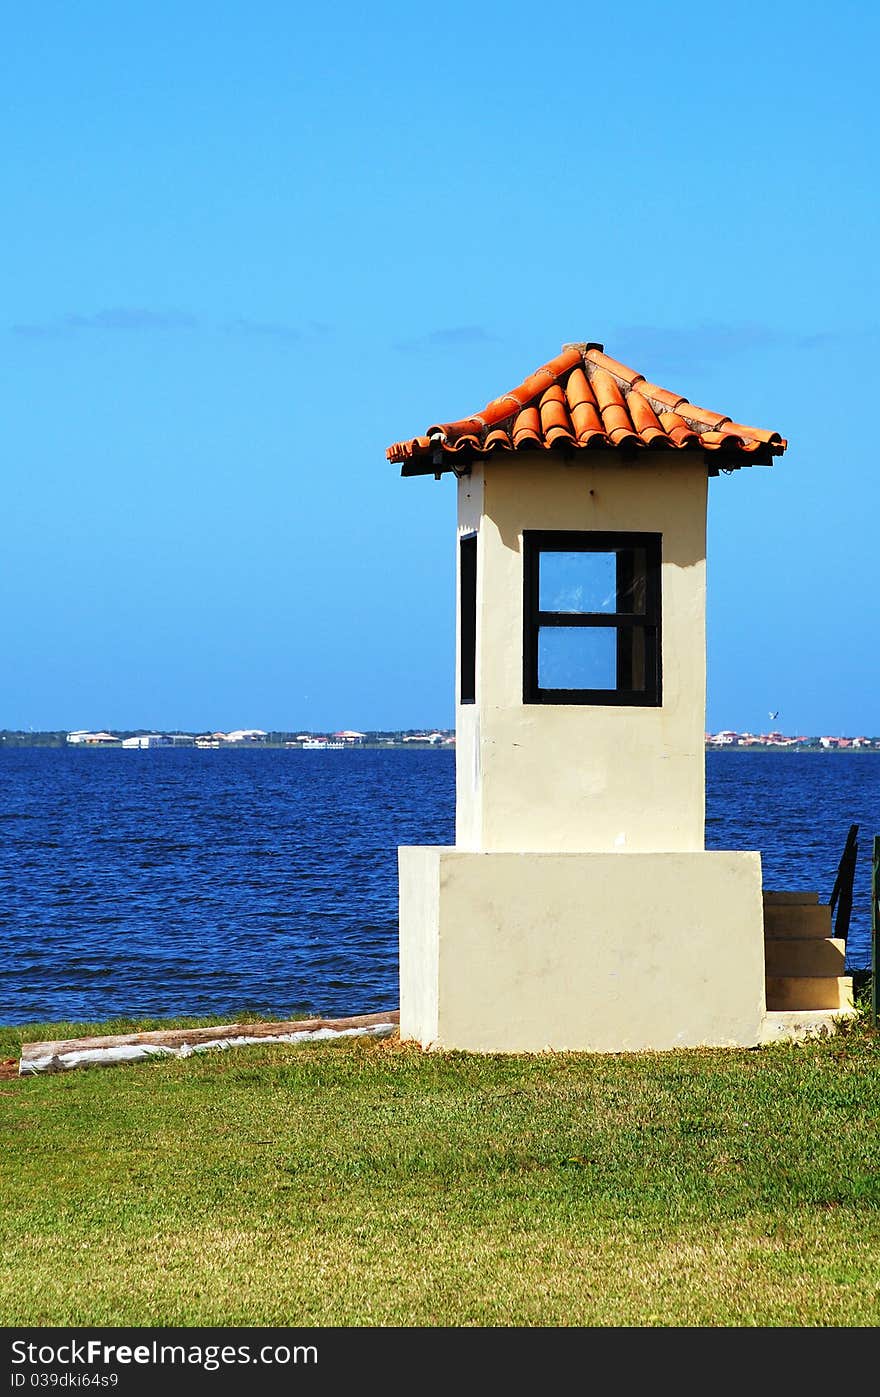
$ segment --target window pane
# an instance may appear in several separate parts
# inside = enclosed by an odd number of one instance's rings
[[[568,552],[541,550],[539,557],[539,609],[543,611],[579,613],[614,613],[617,609],[617,555],[613,552]]]
[[[660,642],[662,537],[658,534],[606,531],[524,530],[523,534],[523,659],[523,703],[661,705]]]
[[[477,600],[476,588],[477,552],[477,539],[475,535],[462,538],[460,542],[460,691],[459,698],[461,703],[473,703],[475,699],[476,653],[476,622]]]
[[[647,631],[638,625],[621,629],[618,633],[618,685],[621,691],[644,692],[648,682]]]
[[[617,631],[615,627],[540,627],[538,631],[538,684],[540,689],[615,689],[617,685]]]
[[[617,610],[621,613],[640,615],[646,614],[647,576],[647,551],[643,547],[620,549],[618,556],[618,603]]]

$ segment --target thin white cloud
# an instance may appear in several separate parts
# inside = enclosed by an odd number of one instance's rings
[[[408,352],[436,349],[452,349],[494,342],[498,338],[481,325],[463,325],[454,327],[436,329],[419,336],[395,343],[395,349]]]
[[[14,334],[28,337],[43,338],[66,336],[83,332],[129,332],[190,330],[198,324],[196,318],[188,313],[177,311],[156,311],[138,307],[114,307],[87,314],[68,314],[52,321],[14,324],[10,327]]]
[[[225,322],[223,329],[230,334],[245,337],[273,340],[284,343],[293,344],[322,337],[328,333],[329,327],[319,322],[310,321],[301,326],[280,322],[262,321],[243,316],[237,316]]]
[[[203,323],[191,313],[177,310],[153,310],[141,307],[114,307],[87,313],[71,313],[44,321],[14,323],[8,328],[13,335],[35,339],[69,338],[76,335],[103,333],[119,334],[185,332],[201,327]],[[294,344],[320,338],[329,333],[329,327],[317,321],[309,321],[300,326],[288,323],[264,321],[242,315],[231,318],[221,324],[207,325],[207,329],[245,338],[272,340],[281,343]]]
[[[875,326],[856,330],[828,329],[805,333],[753,323],[739,325],[704,323],[693,327],[677,327],[639,324],[620,326],[606,342],[607,353],[647,372],[647,365],[654,363],[673,371],[771,349],[804,350],[830,349],[853,341],[875,338],[879,332]]]

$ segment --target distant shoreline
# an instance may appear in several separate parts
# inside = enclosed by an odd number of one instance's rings
[[[705,744],[704,751],[722,754],[741,755],[751,753],[772,753],[782,755],[819,755],[824,756],[833,753],[856,756],[880,754],[880,747],[829,747],[796,745],[786,746],[771,744],[752,744],[741,746]]]
[[[856,756],[880,754],[880,746],[823,747],[817,743],[784,745],[775,743],[719,744],[706,743],[703,751],[728,755],[742,755],[752,753],[784,755],[824,756],[834,752]],[[66,733],[44,732],[24,733],[7,729],[0,732],[0,750],[34,749],[43,748],[56,750],[97,751],[122,750],[122,743],[68,743]],[[397,751],[406,750],[448,752],[455,750],[454,740],[441,743],[411,736],[389,736],[345,744],[341,747],[335,745],[329,750],[344,750]],[[301,741],[285,739],[276,741],[242,742],[223,742],[208,748],[204,745],[182,744],[152,750],[230,750],[235,751],[270,750],[295,752],[304,750]]]
[[[715,752],[742,756],[751,752],[777,752],[789,757],[825,757],[834,752],[846,757],[873,757],[880,756],[880,747],[721,747],[714,747],[706,745],[703,752]]]
[[[149,749],[123,749],[121,741],[110,743],[68,743],[65,735],[7,733],[0,733],[0,750],[39,749],[95,752],[96,751],[146,750],[161,751],[216,751],[220,750],[243,751],[267,750],[297,752],[304,750],[303,744],[298,741],[225,742],[214,744],[183,743]],[[455,751],[454,742],[440,743],[427,740],[396,738],[339,745],[327,743],[328,750],[339,751],[371,750],[376,751],[402,750],[433,751]],[[305,750],[310,751],[319,750],[313,747]]]

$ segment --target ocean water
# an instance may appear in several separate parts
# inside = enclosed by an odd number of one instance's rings
[[[298,750],[83,750],[6,749],[0,764],[0,1022],[238,1013],[351,1015],[392,1009],[398,1005],[396,848],[400,844],[442,844],[454,841],[454,755],[448,750],[305,752]],[[870,965],[870,865],[872,836],[880,831],[880,756],[764,753],[707,753],[707,847],[761,850],[766,887],[816,888],[827,901],[850,823],[861,825],[855,901],[847,949],[848,969]]]

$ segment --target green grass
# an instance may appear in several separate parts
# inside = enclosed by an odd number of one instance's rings
[[[699,1050],[658,1054],[493,1056],[424,1053],[395,1041],[352,1040],[296,1046],[280,1044],[1,1082],[0,1324],[52,1326],[876,1326],[880,1320],[880,1036],[863,1019],[832,1040],[755,1050]],[[0,1053],[38,1035],[29,1027],[3,1030]],[[74,1026],[49,1025],[41,1037],[65,1037]]]

